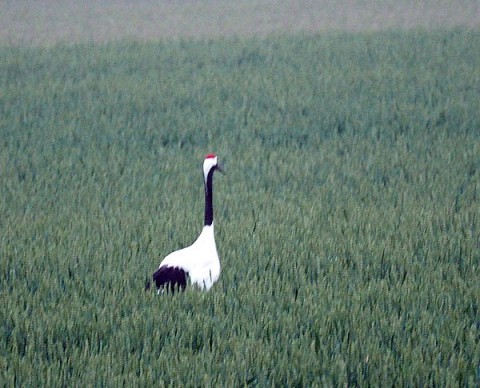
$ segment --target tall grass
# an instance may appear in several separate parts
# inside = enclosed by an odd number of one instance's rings
[[[480,33],[458,30],[454,31],[282,37],[220,40],[204,42],[128,43],[47,48],[4,48],[0,50],[0,301],[0,380],[6,385],[227,385],[457,385],[474,386],[480,383],[480,228],[479,221],[480,141]],[[203,203],[200,164],[205,153],[215,150],[228,173],[215,179],[216,240],[224,268],[219,281],[208,294],[192,290],[173,296],[144,293],[143,286],[164,255],[193,241],[201,227]]]

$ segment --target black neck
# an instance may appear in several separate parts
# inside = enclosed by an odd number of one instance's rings
[[[209,172],[206,179],[205,184],[205,205],[204,222],[204,226],[209,226],[213,224],[213,175],[215,168],[212,168]]]

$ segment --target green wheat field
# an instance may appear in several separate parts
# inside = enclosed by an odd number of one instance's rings
[[[459,28],[450,30],[304,34],[166,41],[59,44],[49,47],[1,46],[0,51],[0,379],[3,386],[398,386],[479,386],[480,374],[480,31]],[[221,278],[207,294],[193,289],[172,296],[143,291],[145,283],[166,254],[193,242],[201,230],[203,217],[202,160],[208,152],[216,152],[227,173],[214,177],[216,241],[222,264]]]

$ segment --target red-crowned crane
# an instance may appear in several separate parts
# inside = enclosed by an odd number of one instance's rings
[[[213,207],[213,175],[216,170],[223,171],[218,163],[218,159],[216,155],[212,153],[207,155],[203,163],[204,184],[205,192],[205,201],[204,224],[202,231],[195,242],[191,245],[187,247],[173,252],[166,256],[160,264],[158,269],[153,275],[153,280],[159,293],[165,290],[173,292],[177,290],[185,290],[189,278],[191,284],[198,286],[202,289],[209,290],[219,277],[221,269],[214,236]],[[146,287],[149,288],[149,281]]]

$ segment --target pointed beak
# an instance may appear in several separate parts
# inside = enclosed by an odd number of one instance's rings
[[[225,172],[223,168],[220,164],[217,164],[216,168],[220,173],[225,174]]]

